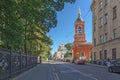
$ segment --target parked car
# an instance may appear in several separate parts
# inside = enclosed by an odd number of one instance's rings
[[[65,58],[64,61],[66,62],[70,62],[70,58]]]
[[[120,59],[118,60],[112,60],[110,66],[108,67],[108,71],[111,72],[120,72]]]
[[[70,59],[66,59],[66,62],[70,62]]]
[[[85,64],[85,60],[82,60],[78,59],[74,62],[77,64]]]

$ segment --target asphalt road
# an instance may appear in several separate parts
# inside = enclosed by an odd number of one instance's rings
[[[120,80],[120,74],[113,73],[109,73],[107,70],[107,68],[103,68],[98,66],[90,65],[80,65],[65,63],[57,62],[54,62],[50,63],[46,63],[40,64],[35,67],[32,69],[28,71],[23,73],[15,78],[11,79],[14,80]]]

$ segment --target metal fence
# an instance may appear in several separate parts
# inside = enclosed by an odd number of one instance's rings
[[[31,68],[35,66],[36,64],[37,66],[37,57],[31,55],[27,55],[20,52],[14,52],[10,50],[8,50],[0,49],[0,80],[3,80],[8,78],[16,74]]]

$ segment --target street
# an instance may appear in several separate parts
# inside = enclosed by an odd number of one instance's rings
[[[89,64],[83,65],[78,65],[69,63],[59,62],[48,62],[50,63],[46,63],[40,64],[28,71],[12,79],[13,80],[120,80],[120,74],[115,73],[111,73],[107,71],[107,68],[103,68],[92,65],[87,65]]]

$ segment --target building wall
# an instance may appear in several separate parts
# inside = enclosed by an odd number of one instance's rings
[[[105,49],[107,51],[107,55],[106,58],[108,58],[113,59],[113,55],[112,55],[114,51],[111,50],[115,48],[116,48],[116,58],[120,58],[120,15],[119,17],[120,13],[120,0],[93,0],[91,7],[93,19],[92,22],[93,27],[92,28],[92,33],[93,37],[92,41],[94,45],[93,49],[92,50],[92,55],[93,60],[101,59],[100,56],[100,52],[101,50],[102,58],[103,59],[105,59],[105,54],[104,56],[105,52],[104,53]],[[114,17],[115,12],[114,9],[116,6],[116,14],[117,14],[115,18]],[[107,3],[104,2],[107,1]],[[101,3],[102,1],[102,5]],[[107,14],[107,18],[106,16]]]
[[[81,55],[81,53],[84,53],[85,59],[85,60],[89,61],[87,60],[90,60],[90,56],[92,47],[91,43],[90,45],[86,44],[82,45],[81,45],[74,47],[73,52],[73,58],[78,59],[80,59]]]
[[[58,50],[55,54],[55,58],[58,59],[64,59],[64,55],[66,54],[67,50],[64,44],[62,44],[60,45],[59,46]]]

